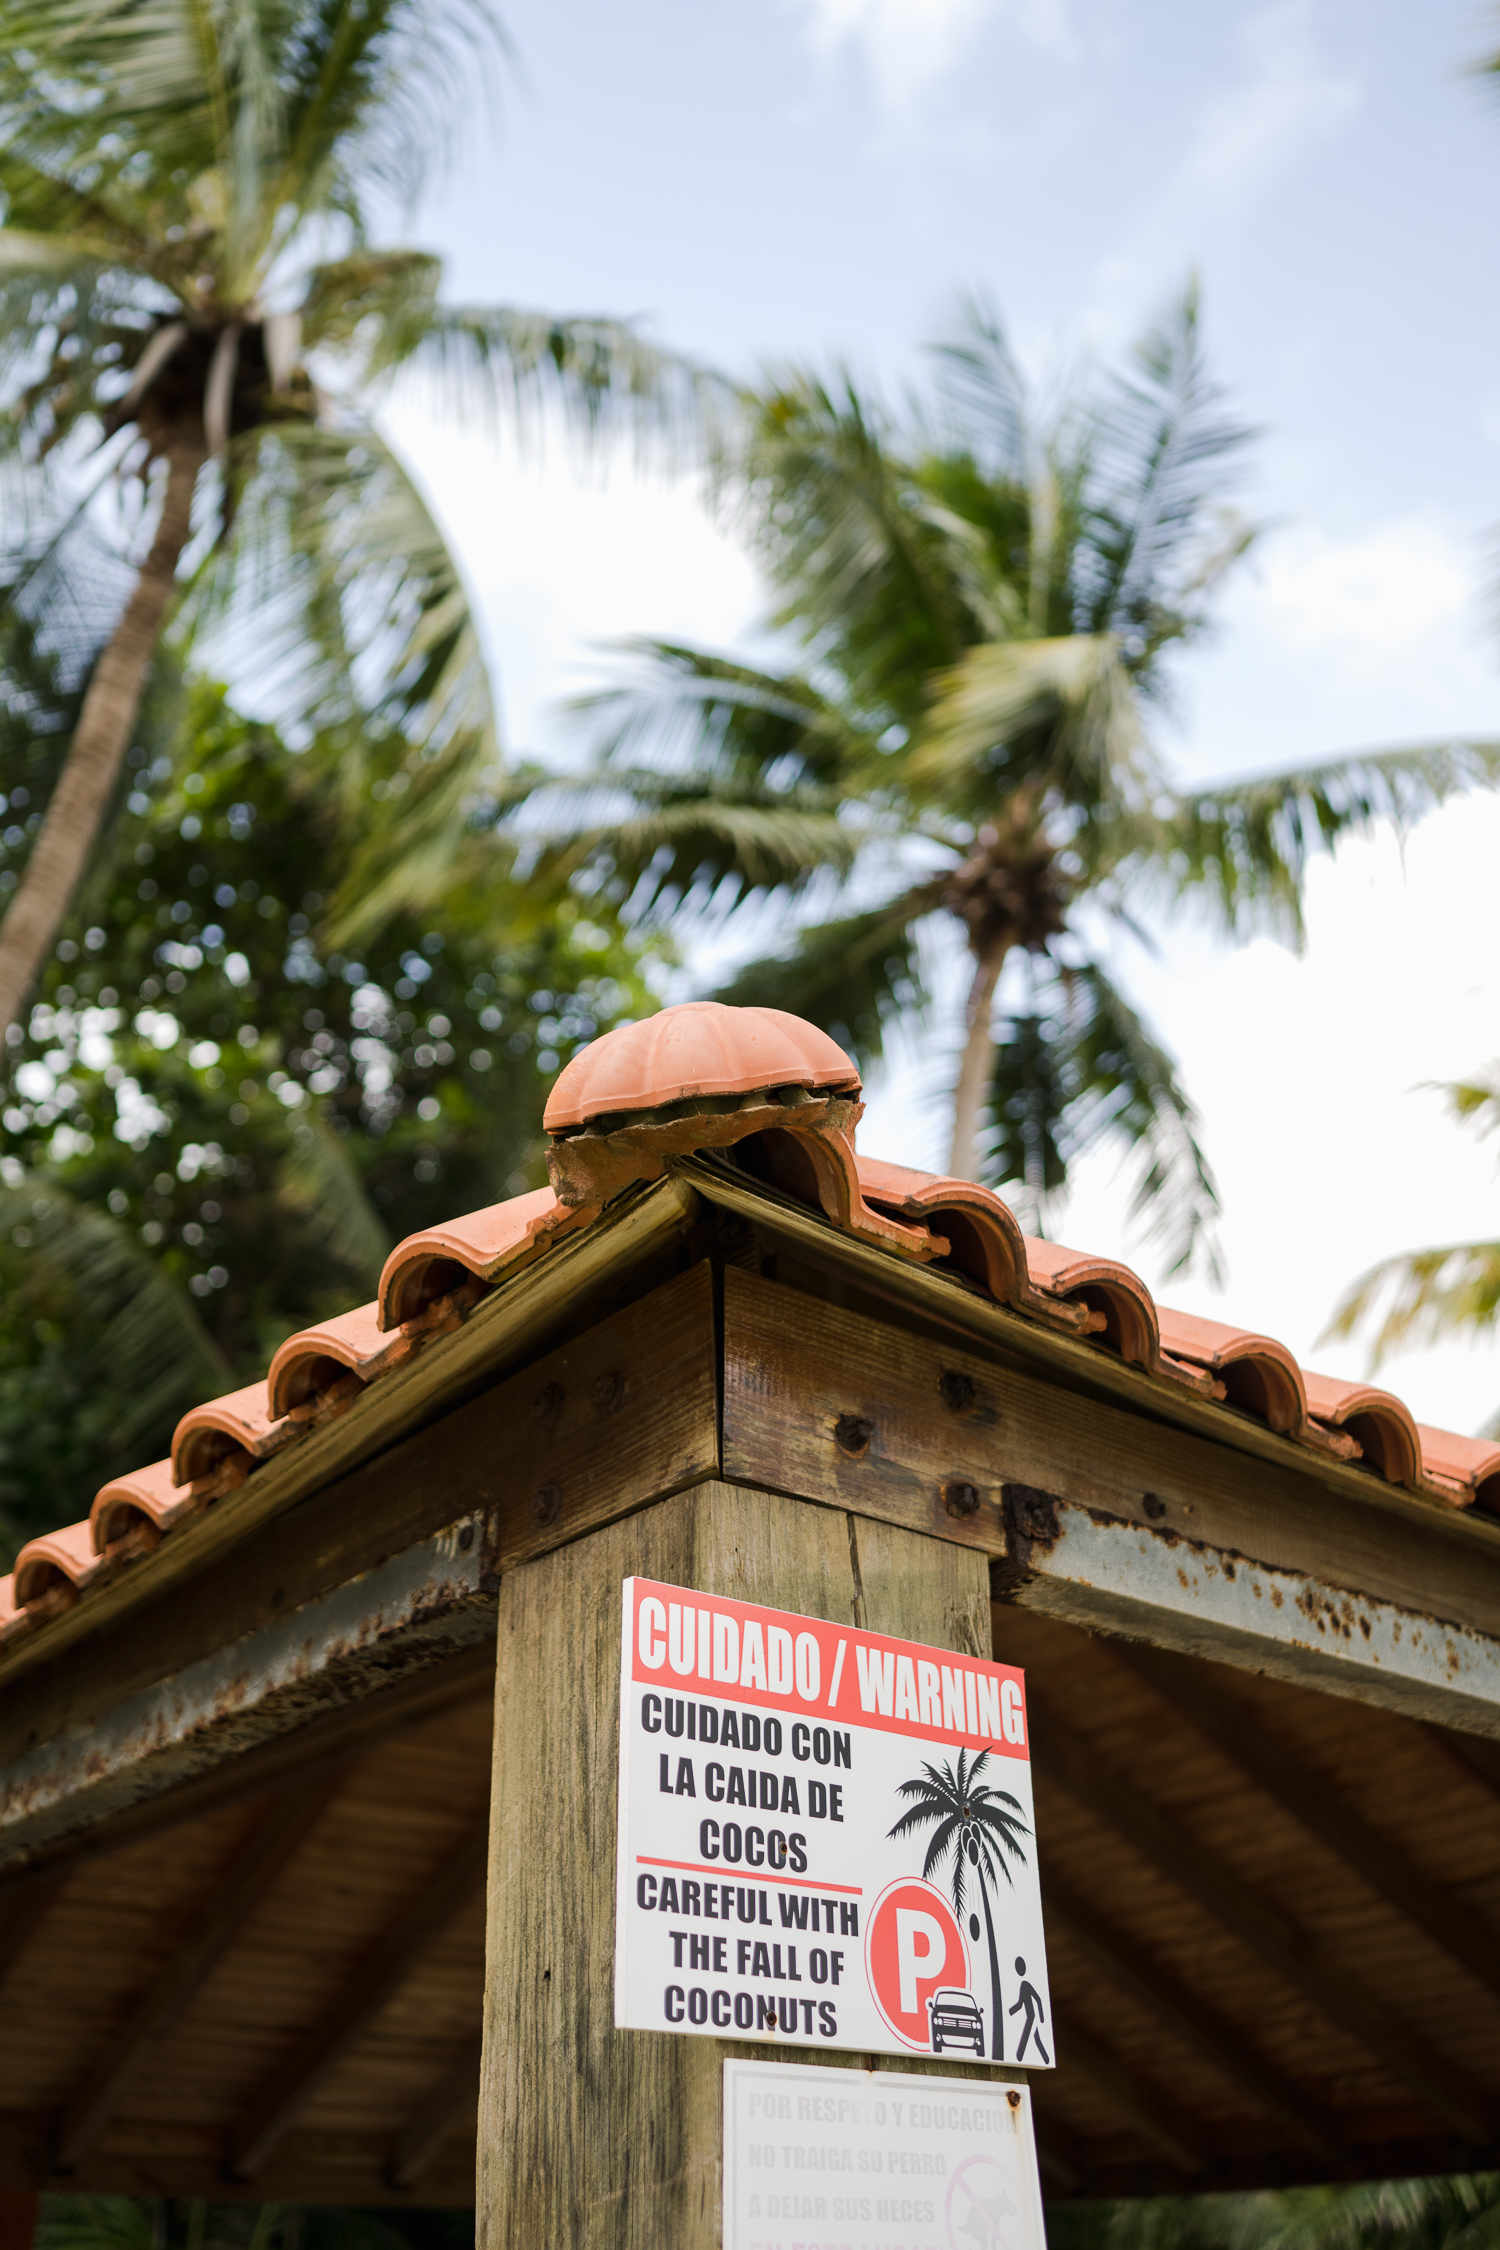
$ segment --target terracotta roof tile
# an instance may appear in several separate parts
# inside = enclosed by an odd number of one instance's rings
[[[100,1567],[100,1558],[95,1554],[90,1523],[86,1520],[46,1534],[27,1543],[18,1553],[14,1576],[17,1605],[33,1610],[44,1601],[58,1607],[72,1605],[82,1584]]]
[[[794,1015],[773,1008],[731,1007],[715,1002],[693,1002],[674,1007],[619,1029],[585,1048],[566,1066],[553,1088],[543,1117],[546,1130],[560,1134],[600,1117],[656,1109],[694,1098],[730,1096],[794,1085],[815,1089],[846,1088],[857,1094],[861,1084],[856,1066],[828,1035]]]
[[[103,1554],[146,1526],[157,1537],[203,1506],[202,1497],[177,1483],[170,1457],[117,1479],[103,1487],[94,1501],[89,1520],[95,1553]]]
[[[270,1413],[265,1379],[192,1410],[176,1425],[171,1456],[175,1481],[182,1486],[211,1476],[238,1452],[254,1460],[266,1458],[299,1432]]]
[[[377,1303],[379,1325],[385,1332],[418,1319],[466,1275],[491,1283],[504,1271],[545,1250],[556,1237],[586,1222],[594,1210],[565,1208],[551,1187],[518,1196],[405,1239],[391,1254],[382,1273]]]
[[[400,1341],[381,1331],[377,1301],[293,1335],[275,1352],[267,1378],[268,1412],[275,1419],[308,1405],[350,1373],[365,1381],[400,1348]]]
[[[1157,1309],[1161,1348],[1176,1359],[1205,1371],[1224,1384],[1227,1401],[1256,1415],[1272,1429],[1285,1434],[1308,1436],[1310,1426],[1300,1368],[1290,1349],[1272,1338],[1161,1306]]]
[[[834,1226],[899,1258],[931,1266],[1025,1317],[1064,1331],[1141,1369],[1252,1414],[1295,1442],[1465,1507],[1476,1502],[1500,1514],[1500,1444],[1417,1425],[1400,1399],[1376,1388],[1303,1371],[1287,1347],[1265,1335],[1158,1306],[1140,1278],[1120,1261],[1024,1236],[1011,1210],[988,1188],[856,1154],[859,1080],[853,1066],[825,1035],[781,1012],[692,1003],[607,1035],[568,1065],[548,1106],[554,1184],[408,1237],[387,1260],[377,1301],[292,1336],[277,1352],[267,1380],[198,1407],[179,1424],[170,1459],[115,1480],[100,1491],[89,1520],[29,1542],[0,1586],[0,1634],[70,1606],[97,1576],[151,1547],[324,1415],[357,1405],[364,1390],[463,1319],[488,1290],[594,1220],[609,1197],[635,1182],[657,1178],[682,1154],[705,1150],[821,1213]]]
[[[1466,1437],[1424,1425],[1417,1425],[1426,1476],[1433,1487],[1462,1504],[1476,1496],[1489,1506],[1500,1508],[1500,1444],[1492,1439]]]
[[[1391,1482],[1419,1488],[1423,1482],[1422,1447],[1418,1428],[1406,1405],[1392,1394],[1369,1385],[1332,1378],[1303,1369],[1303,1380],[1310,1414],[1323,1425],[1351,1434],[1359,1443],[1363,1457]]]

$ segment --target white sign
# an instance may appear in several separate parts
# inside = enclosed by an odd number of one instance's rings
[[[1046,2250],[1028,2089],[991,2082],[740,2061],[724,2063],[723,2250]]]
[[[896,2054],[953,2055],[1046,2068],[1055,2063],[1038,1886],[1024,1681],[1018,1669],[638,1578],[624,1582],[615,1991],[616,2026]]]

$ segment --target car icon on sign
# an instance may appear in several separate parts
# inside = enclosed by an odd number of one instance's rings
[[[982,2058],[984,2054],[984,2029],[981,2009],[968,1991],[945,1987],[935,1992],[928,2001],[931,2049],[935,2053],[941,2053],[948,2047],[969,2047]]]

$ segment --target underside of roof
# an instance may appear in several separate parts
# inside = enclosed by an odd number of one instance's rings
[[[846,1512],[851,1572],[866,1541],[901,1536],[989,1577],[996,1657],[1026,1667],[1059,2071],[1033,2080],[1051,2194],[1145,2193],[1480,2167],[1500,2155],[1500,1448],[1417,1427],[1397,1398],[1309,1373],[1273,1338],[1170,1313],[1119,1263],[1029,1239],[987,1190],[856,1156],[857,1102],[822,1053],[796,1051],[805,1081],[743,1087],[733,1051],[703,1090],[621,1113],[575,1082],[553,1152],[553,1186],[408,1240],[391,1257],[377,1302],[289,1340],[261,1383],[188,1414],[169,1458],[105,1488],[88,1518],[22,1553],[0,1645],[0,2184],[358,2202],[471,2200],[484,1959],[483,1844],[492,1763],[524,1777],[527,1744],[492,1743],[494,1612],[506,1573],[647,1509],[810,1504]]]

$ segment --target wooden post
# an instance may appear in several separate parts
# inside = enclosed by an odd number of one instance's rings
[[[988,1560],[962,1547],[780,1495],[710,1481],[508,1573],[501,1583],[488,1921],[484,2057],[479,2121],[478,2230],[484,2250],[706,2250],[721,2240],[722,2062],[727,2055],[766,2053],[763,2047],[613,2028],[614,1891],[622,1580],[632,1573],[989,1657]],[[816,2061],[866,2067],[871,2057],[818,2051]],[[778,2060],[813,2060],[808,2049],[782,2049]]]

